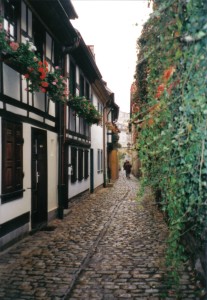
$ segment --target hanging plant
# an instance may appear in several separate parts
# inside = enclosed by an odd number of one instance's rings
[[[88,100],[84,97],[76,97],[71,99],[70,99],[68,103],[71,109],[72,109],[76,112],[79,117],[82,117],[87,120],[87,121],[90,125],[94,124],[98,124],[100,123],[102,118],[100,114],[90,100]]]
[[[28,38],[25,39],[25,43],[21,43],[10,41],[6,31],[4,30],[3,25],[3,20],[1,17],[0,22],[0,46],[1,60],[17,70],[22,74],[24,74],[25,79],[27,80],[28,86],[26,90],[32,93],[37,92],[47,93],[50,99],[55,102],[67,102],[68,100],[67,80],[61,74],[60,67],[56,66],[53,72],[48,70],[48,65],[47,61],[41,61],[40,56],[36,51],[37,50],[35,46]]]
[[[66,78],[65,78],[61,75],[61,71],[59,67],[57,65],[55,68],[54,72],[49,72],[48,69],[48,63],[45,61],[38,61],[37,59],[35,66],[36,67],[31,67],[27,68],[27,72],[24,76],[28,82],[28,86],[27,90],[32,93],[36,91],[37,92],[47,93],[49,98],[53,101],[56,102],[67,102],[68,100],[68,96],[67,83]]]

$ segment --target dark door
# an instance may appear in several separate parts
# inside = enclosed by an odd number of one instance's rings
[[[93,149],[90,149],[90,192],[93,193],[94,191],[94,153]]]
[[[47,135],[46,131],[40,130],[32,127],[32,186],[32,208],[31,215],[32,229],[36,228],[47,221]]]

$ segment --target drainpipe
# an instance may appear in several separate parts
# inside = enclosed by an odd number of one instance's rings
[[[64,213],[64,208],[67,208],[67,204],[65,200],[66,194],[66,187],[64,181],[64,152],[65,132],[65,128],[66,108],[67,110],[66,105],[60,102],[56,105],[58,105],[58,217],[59,219],[63,219]],[[64,55],[68,54],[77,48],[78,48],[80,43],[81,37],[79,33],[77,33],[77,35],[73,42],[74,43],[69,46],[63,46],[62,49],[62,54]],[[64,70],[66,70],[66,66],[67,60],[65,60],[64,65]]]
[[[204,265],[205,271],[204,269],[205,279],[205,296],[204,300],[207,300],[207,229],[206,227],[205,234],[205,242],[204,246],[205,250],[204,259]]]
[[[106,163],[106,110],[107,106],[105,105],[103,109],[103,187],[106,187],[106,166],[107,168]]]
[[[58,146],[59,144],[58,150],[59,154],[58,152],[58,217],[59,219],[63,219],[63,210],[64,192],[63,177],[63,172],[62,153],[63,142],[62,123],[62,105],[60,101],[58,104]]]
[[[110,107],[106,105],[111,103],[110,102],[112,101],[108,100],[103,108],[103,163],[104,167],[103,174],[103,178],[104,184],[103,182],[103,187],[106,187],[107,183],[107,167],[108,167],[107,162],[106,155],[107,157],[106,140],[106,124],[108,116],[108,115],[112,109],[111,106],[108,113],[106,111],[107,107]]]

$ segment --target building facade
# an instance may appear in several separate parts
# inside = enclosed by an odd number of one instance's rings
[[[106,149],[106,132],[104,114],[110,107],[110,94],[107,90],[90,49],[85,44],[80,34],[71,25],[70,20],[78,17],[70,1],[1,0],[0,39],[1,58],[0,63],[0,133],[1,145],[0,158],[1,162],[0,179],[1,200],[0,205],[0,249],[3,249],[32,230],[36,230],[53,218],[57,217],[62,218],[63,212],[71,198],[85,191],[92,191],[104,182],[107,168]],[[70,90],[70,97],[85,97],[99,112],[101,117],[98,123],[93,125],[69,105],[67,90]]]

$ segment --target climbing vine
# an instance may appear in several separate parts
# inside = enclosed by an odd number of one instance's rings
[[[142,164],[143,184],[150,185],[155,193],[159,192],[159,201],[167,217],[169,226],[169,233],[167,260],[176,276],[179,265],[185,254],[182,239],[189,233],[195,237],[198,251],[202,249],[206,235],[207,213],[207,54],[207,23],[206,19],[207,11],[207,2],[202,0],[170,0],[166,1],[160,0],[153,0],[153,6],[154,10],[145,26],[137,43],[138,51],[138,60],[135,77],[137,90],[134,95],[133,104],[137,108],[132,117],[132,122],[136,127],[138,134],[136,147]]]

